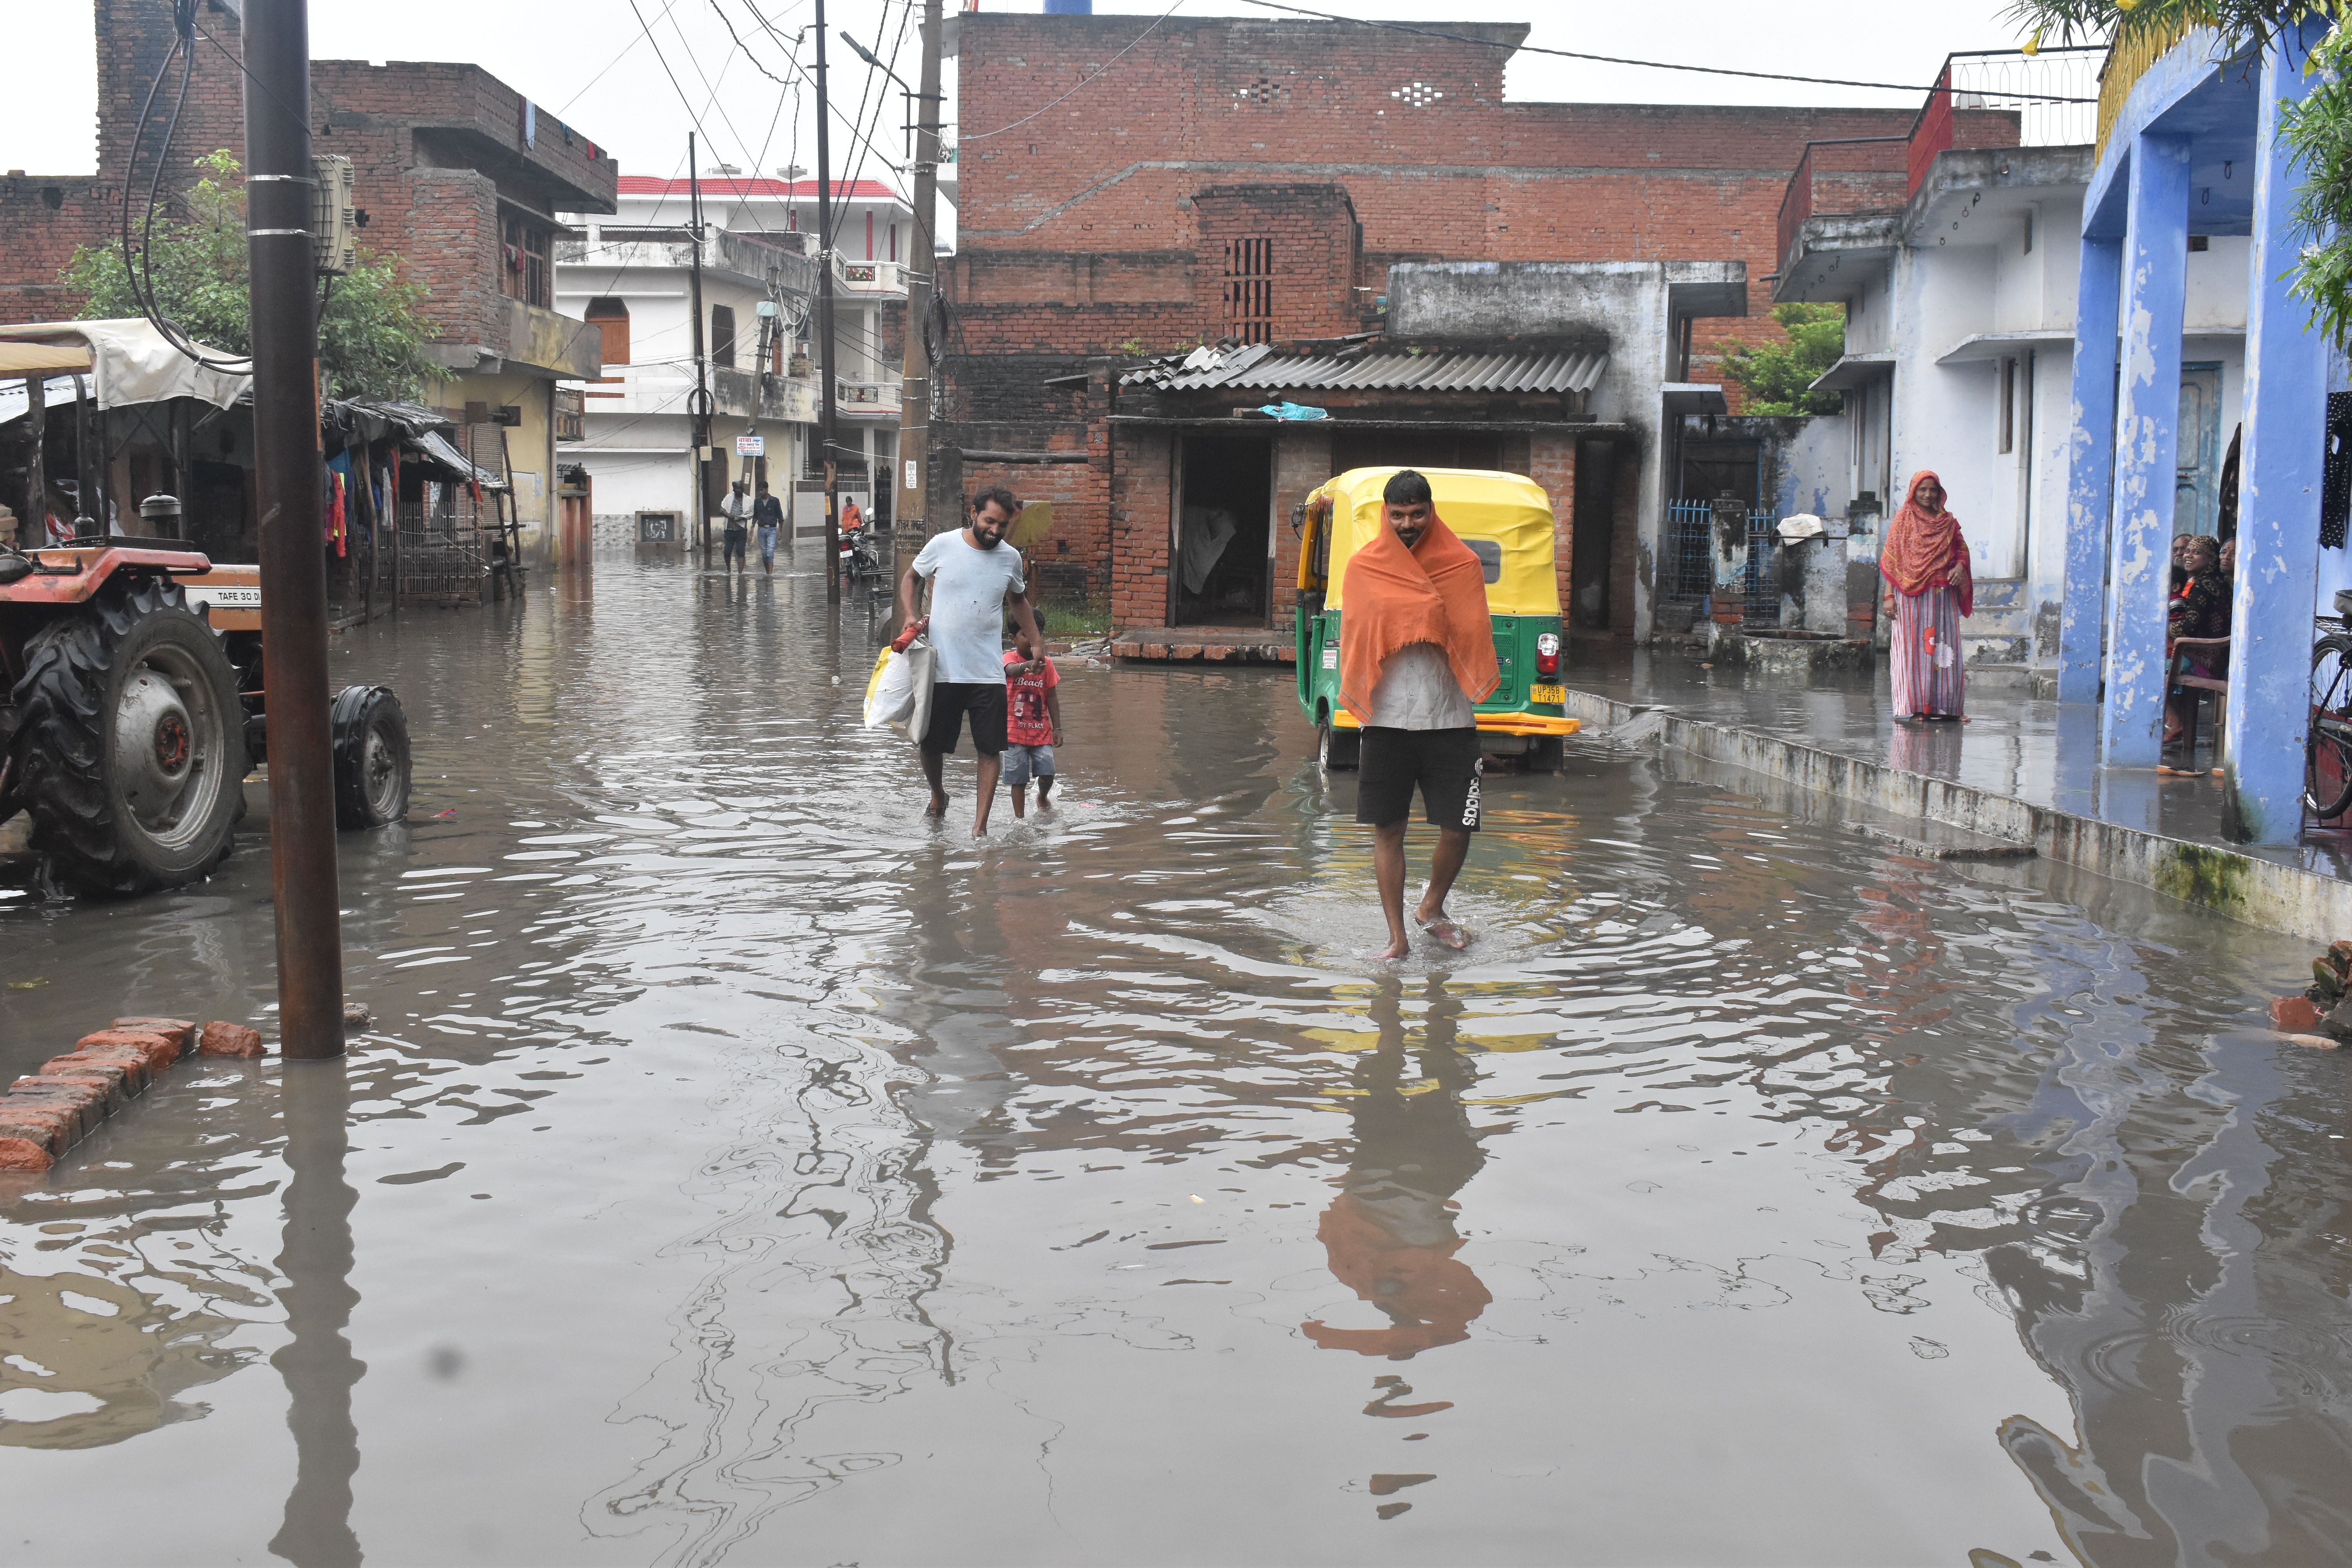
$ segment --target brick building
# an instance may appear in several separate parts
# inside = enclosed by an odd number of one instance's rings
[[[1504,102],[1502,71],[1528,30],[1520,25],[1433,24],[1454,37],[1323,21],[965,13],[950,25],[960,65],[959,246],[941,271],[952,310],[933,516],[952,515],[952,489],[995,478],[1056,500],[1056,527],[1040,566],[1050,591],[1111,597],[1120,531],[1155,526],[1127,508],[1141,479],[1118,477],[1109,425],[1118,378],[1087,371],[1090,357],[1137,358],[1222,340],[1279,343],[1385,331],[1391,268],[1411,262],[1740,264],[1745,298],[1669,313],[1654,324],[1673,338],[1634,343],[1619,331],[1610,352],[1661,385],[1717,383],[1722,344],[1776,334],[1768,319],[1778,217],[1790,172],[1811,142],[1908,133],[1915,110]],[[1636,411],[1619,442],[1656,471],[1684,415],[1737,407],[1717,387]],[[1647,593],[1622,577],[1598,629],[1647,635]],[[1960,145],[2015,141],[2014,115],[1958,114]],[[1167,595],[1131,588],[1113,600],[1114,619],[1175,615]],[[1626,502],[1643,532],[1674,477],[1666,473]],[[1276,482],[1276,516],[1321,477],[1300,468]],[[1553,495],[1563,520],[1577,504],[1571,484]]]
[[[558,211],[613,212],[618,165],[590,142],[479,68],[455,63],[313,61],[311,110],[314,152],[352,158],[363,247],[396,255],[404,276],[427,289],[419,310],[437,333],[429,353],[446,374],[429,397],[465,425],[477,460],[510,468],[517,511],[529,539],[551,526],[556,460],[555,382],[600,374],[595,330],[553,310],[553,255]],[[57,279],[76,247],[118,237],[125,182],[142,194],[160,151],[160,122],[150,122],[135,167],[131,158],[141,100],[171,44],[171,7],[146,0],[96,0],[97,54],[101,62],[96,175],[62,177],[14,173],[0,178],[0,322],[69,318],[81,304]],[[194,73],[163,176],[167,199],[177,200],[193,178],[188,160],[220,148],[243,155],[243,77],[232,57],[242,54],[240,0],[199,0],[197,26],[221,47],[197,39]]]

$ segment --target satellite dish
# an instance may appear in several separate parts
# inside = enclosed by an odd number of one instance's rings
[[[1041,500],[1026,504],[1007,531],[1006,538],[1015,548],[1025,553],[1045,539],[1051,531],[1054,521],[1053,503]]]

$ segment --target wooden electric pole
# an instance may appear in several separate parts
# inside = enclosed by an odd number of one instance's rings
[[[268,787],[281,1049],[288,1058],[331,1058],[343,1054],[342,975],[327,658],[327,597],[320,532],[323,476],[318,398],[313,175],[310,145],[307,0],[247,0],[244,15],[245,123],[256,482],[265,687],[268,692]]]
[[[818,121],[816,134],[820,251],[819,265],[820,438],[824,458],[826,578],[828,603],[838,603],[841,597],[836,378],[834,267],[835,232],[829,150],[825,0],[814,0],[815,69]]]

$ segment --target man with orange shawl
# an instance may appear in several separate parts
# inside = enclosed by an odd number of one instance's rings
[[[1969,549],[1957,519],[1945,508],[1946,494],[1936,473],[1923,468],[1911,480],[1906,500],[1888,528],[1880,555],[1880,572],[1890,585],[1885,608],[1894,624],[1891,645],[1894,717],[1958,721],[1964,717],[1965,672],[1959,640],[1960,620],[1971,613],[1973,588]]]
[[[1389,479],[1383,492],[1384,527],[1346,563],[1340,637],[1340,699],[1363,726],[1357,821],[1375,828],[1375,878],[1391,940],[1380,957],[1401,960],[1412,951],[1402,912],[1405,833],[1414,789],[1421,790],[1428,822],[1440,830],[1428,883],[1415,912],[1416,921],[1446,948],[1466,947],[1469,934],[1447,917],[1444,906],[1479,822],[1483,753],[1474,710],[1499,683],[1482,562],[1438,517],[1426,477],[1404,468]]]

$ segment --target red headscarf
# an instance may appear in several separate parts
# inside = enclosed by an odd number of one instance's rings
[[[1923,485],[1932,482],[1942,491],[1941,480],[1932,470],[1921,469],[1911,478],[1905,502],[1887,529],[1878,562],[1882,574],[1895,589],[1907,596],[1916,596],[1932,587],[1948,586],[1958,593],[1959,613],[1964,616],[1972,613],[1973,586],[1969,550],[1958,523],[1948,508],[1931,515],[1919,507],[1916,495]]]

